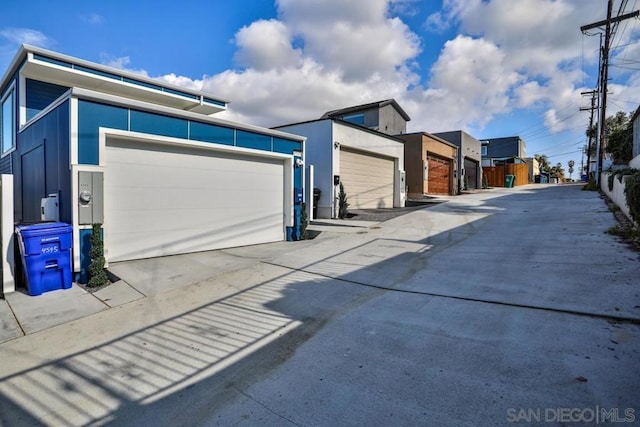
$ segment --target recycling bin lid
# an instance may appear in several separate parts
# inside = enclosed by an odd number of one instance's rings
[[[15,226],[15,231],[21,234],[28,233],[30,234],[41,232],[66,231],[72,227],[70,224],[59,222],[38,222],[40,223],[23,224],[19,224]]]

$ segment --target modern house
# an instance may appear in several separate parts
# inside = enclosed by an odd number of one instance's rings
[[[331,111],[324,114],[321,118],[339,119],[390,135],[396,135],[406,133],[407,122],[411,120],[408,115],[393,98],[385,100]]]
[[[442,139],[424,132],[419,132],[399,135],[396,137],[404,141],[404,164],[406,172],[407,198],[419,199],[425,195],[455,195],[457,191],[456,178],[458,151],[457,146]]]
[[[485,175],[485,180],[489,186],[505,186],[505,175],[514,175],[513,186],[524,185],[529,183],[533,183],[536,175],[540,175],[536,160],[532,158],[526,159],[526,144],[524,140],[518,136],[511,137],[491,138],[481,140],[483,174]]]
[[[458,149],[458,184],[458,191],[482,188],[481,149],[481,142],[464,131],[458,130],[448,132],[434,133],[433,135],[455,145]]]
[[[383,208],[403,207],[405,202],[404,145],[402,141],[392,136],[342,119],[325,117],[321,119],[280,126],[275,129],[301,135],[306,137],[305,154],[305,162],[314,167],[314,187],[320,190],[317,212],[318,218],[336,218],[338,207],[338,187],[341,182],[347,195],[350,209]]]
[[[520,136],[513,136],[511,137],[489,138],[481,140],[482,148],[482,155],[483,163],[485,159],[498,159],[513,158],[515,157],[523,159],[526,157],[526,143]]]
[[[89,240],[92,224],[102,223],[106,261],[112,262],[208,250],[296,238],[303,184],[304,137],[274,130],[216,119],[213,114],[227,109],[228,101],[208,94],[171,85],[136,74],[25,45],[20,49],[0,82],[1,109],[0,173],[14,175],[14,216],[16,223],[42,220],[41,202],[54,198],[59,207],[45,219],[56,219],[73,225],[73,267],[77,280],[85,280],[88,263]]]

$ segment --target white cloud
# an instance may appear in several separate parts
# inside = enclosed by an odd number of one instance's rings
[[[335,0],[278,0],[278,8],[282,22],[289,28],[294,37],[298,37],[304,42],[304,55],[315,60],[330,69],[342,72],[346,80],[365,80],[376,74],[388,77],[393,76],[397,67],[414,58],[420,52],[420,40],[401,19],[388,17],[387,12],[389,4],[386,0],[370,0],[366,2]]]
[[[453,40],[446,42],[438,60],[432,67],[432,76],[427,89],[417,88],[408,93],[408,101],[415,104],[411,109],[415,117],[410,127],[414,130],[426,130],[434,132],[463,128],[467,129],[472,126],[482,127],[498,113],[509,110],[510,91],[513,86],[522,80],[522,76],[505,66],[505,57],[497,46],[485,40],[462,36],[458,36]]]
[[[25,28],[5,28],[0,31],[0,36],[10,42],[18,45],[25,44],[41,47],[48,47],[51,42],[47,36],[41,32],[36,30]]]
[[[129,56],[114,57],[104,53],[99,54],[101,58],[101,62],[105,65],[127,71],[142,75],[149,78],[149,73],[143,69],[136,69],[129,66],[131,60]],[[171,77],[165,76],[160,79],[170,78]],[[185,83],[190,79],[184,78]]]
[[[411,17],[415,16],[419,13],[420,5],[420,0],[390,0],[388,7],[388,11],[391,15],[396,16],[402,16]]]
[[[317,118],[327,110],[393,97],[399,98],[405,93],[407,86],[416,82],[417,76],[411,71],[412,63],[419,51],[419,39],[400,19],[388,16],[388,4],[386,0],[371,0],[368,4],[338,0],[280,0],[278,4],[279,20],[260,20],[240,29],[234,38],[237,48],[235,59],[241,70],[229,70],[214,76],[205,76],[200,79],[187,79],[173,75],[160,77],[161,79],[189,87],[199,87],[213,94],[231,99],[230,109],[219,117],[270,126]]]
[[[289,66],[298,66],[301,60],[301,50],[292,48],[292,37],[289,30],[281,21],[273,20],[259,20],[248,26],[242,28],[237,32],[235,39],[238,49],[235,56],[236,62],[243,67],[256,69],[261,71],[276,68],[281,68]]]

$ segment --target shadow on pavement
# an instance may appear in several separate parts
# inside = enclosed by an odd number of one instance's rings
[[[428,259],[442,247],[449,247],[466,238],[467,230],[481,227],[493,215],[503,213],[500,200],[494,198],[491,206],[456,206],[450,212],[473,210],[487,214],[473,223],[467,223],[429,237],[414,240],[375,238],[311,263],[289,266],[293,270],[278,277],[95,347],[21,372],[0,376],[0,421],[2,425],[91,425],[113,423],[120,425],[149,425],[198,424],[210,420],[216,408],[239,396],[251,399],[242,391],[290,358],[302,344],[315,335],[329,321],[374,298],[391,291],[369,286],[360,286],[359,283],[390,288],[401,286],[410,278],[433,267]],[[527,201],[527,194],[506,194],[511,200]],[[419,284],[409,290],[420,291]],[[426,281],[422,290],[429,289]]]

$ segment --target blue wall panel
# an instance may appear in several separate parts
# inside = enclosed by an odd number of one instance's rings
[[[128,130],[128,109],[81,100],[78,103],[78,164],[91,164],[95,165],[99,164],[98,151],[98,127],[104,127],[124,130]]]
[[[263,135],[252,132],[245,131],[241,130],[236,130],[236,146],[241,147],[262,150],[267,151],[271,151],[271,137],[267,135]]]
[[[130,129],[131,131],[187,139],[189,133],[187,120],[164,116],[157,114],[131,110],[130,115]]]
[[[273,137],[273,151],[275,152],[287,154],[293,154],[294,151],[302,151],[302,143],[298,141],[294,141],[281,138],[277,138]]]
[[[26,80],[26,119],[27,121],[31,119],[67,91],[70,88],[49,83],[27,79]]]
[[[197,122],[190,122],[190,139],[205,142],[217,143],[227,145],[234,145],[234,130],[230,128]]]
[[[66,101],[18,134],[17,149],[11,154],[14,167],[14,178],[15,220],[19,222],[24,221],[35,221],[40,219],[40,199],[51,193],[60,193],[60,221],[72,223],[71,177],[69,167],[70,162],[69,155],[70,138],[69,133],[69,102]],[[41,168],[43,173],[37,173],[33,168]]]

